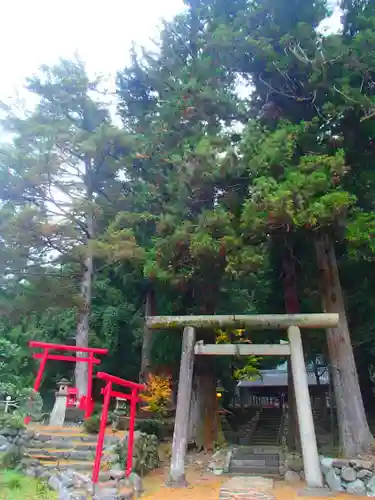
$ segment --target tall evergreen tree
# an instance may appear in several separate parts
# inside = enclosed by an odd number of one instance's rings
[[[25,118],[8,117],[5,124],[15,137],[12,143],[1,150],[2,182],[0,195],[2,212],[6,217],[6,231],[2,233],[4,238],[11,237],[10,242],[20,247],[26,277],[31,265],[37,265],[39,271],[48,269],[56,273],[58,262],[65,257],[75,261],[73,269],[78,277],[76,299],[77,314],[76,345],[82,347],[87,347],[89,339],[89,327],[94,269],[94,253],[116,252],[120,243],[124,246],[121,253],[132,252],[131,235],[119,232],[103,233],[103,241],[98,241],[97,224],[103,204],[100,200],[108,198],[117,181],[116,177],[120,166],[117,160],[117,150],[121,137],[119,131],[111,125],[108,111],[98,100],[100,81],[90,80],[82,62],[62,60],[58,65],[51,67],[42,67],[39,75],[29,79],[27,88],[37,96],[39,102],[35,111]],[[87,364],[77,363],[75,375],[79,395],[85,395],[87,386]],[[13,273],[15,269],[10,266],[8,272]],[[31,229],[25,233],[25,224]]]

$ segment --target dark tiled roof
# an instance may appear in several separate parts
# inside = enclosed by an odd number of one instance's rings
[[[279,387],[283,386],[287,387],[288,383],[288,376],[287,371],[274,369],[276,370],[260,370],[261,378],[254,380],[242,380],[238,383],[238,387],[246,387],[250,388],[263,387]],[[309,370],[308,373],[308,384],[312,386],[318,385],[316,378],[315,373]],[[320,377],[320,385],[329,385],[327,369]]]

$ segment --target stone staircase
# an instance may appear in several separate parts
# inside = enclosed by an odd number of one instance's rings
[[[257,418],[252,421],[253,426],[249,427],[249,431],[246,446],[237,447],[233,449],[229,465],[229,473],[235,475],[256,475],[280,477],[280,451],[279,447],[280,429],[282,422],[282,413],[280,409],[271,408],[267,408],[262,410]]]
[[[280,453],[278,447],[258,447],[248,446],[244,447],[234,448],[230,460],[228,472],[233,475],[248,475],[263,476],[280,477]]]
[[[84,433],[81,427],[59,427],[39,426],[37,427],[31,427],[28,431],[32,434],[32,438],[28,443],[27,447],[25,451],[24,461],[34,465],[37,464],[45,470],[57,469],[58,470],[71,469],[91,475],[97,442],[97,436]],[[105,440],[105,445],[117,444],[119,437],[112,435],[106,435]]]
[[[282,413],[280,409],[276,408],[264,408],[261,413],[257,424],[252,434],[251,439],[251,446],[278,446],[280,427],[282,423]]]

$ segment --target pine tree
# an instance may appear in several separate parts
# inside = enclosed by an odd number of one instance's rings
[[[100,219],[103,200],[107,200],[117,182],[116,176],[120,167],[117,152],[121,146],[122,134],[111,125],[108,110],[99,100],[100,81],[90,80],[81,61],[62,61],[57,66],[41,68],[40,74],[28,80],[27,88],[37,96],[38,104],[35,111],[24,118],[8,117],[5,124],[14,135],[12,144],[2,149],[2,186],[0,196],[2,203],[2,211],[7,217],[3,225],[3,237],[19,247],[23,261],[18,267],[24,267],[26,277],[35,261],[39,271],[48,269],[55,273],[62,258],[75,261],[73,268],[78,275],[76,345],[87,347],[89,339],[89,327],[94,269],[94,255],[117,254],[120,244],[122,255],[132,253],[132,238],[129,232],[116,231],[98,234],[97,223]],[[76,363],[76,385],[81,396],[85,394],[87,385],[87,367],[85,363]],[[8,274],[15,271],[10,264]],[[29,225],[30,231],[25,232],[25,225]]]

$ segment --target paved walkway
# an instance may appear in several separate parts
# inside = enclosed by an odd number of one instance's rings
[[[272,492],[274,486],[274,481],[271,479],[260,477],[234,477],[223,484],[220,490],[219,496],[219,500],[277,500]]]

